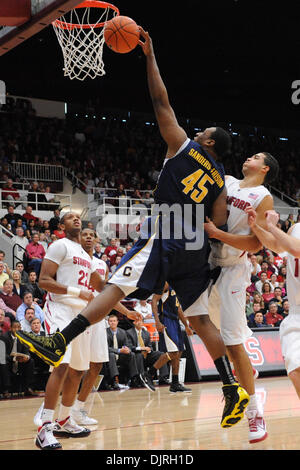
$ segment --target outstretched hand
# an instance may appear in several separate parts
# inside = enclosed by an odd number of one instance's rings
[[[140,26],[139,25],[140,35],[144,40],[143,42],[140,38],[139,43],[142,48],[145,55],[146,56],[147,56],[153,53],[153,49],[152,40],[148,32],[144,31],[144,29]]]

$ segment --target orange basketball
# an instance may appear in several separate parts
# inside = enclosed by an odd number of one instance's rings
[[[109,48],[118,53],[127,53],[134,49],[137,45],[140,37],[140,32],[138,26],[135,21],[128,17],[124,16],[117,16],[110,20],[105,24],[104,31],[104,37],[105,41]]]

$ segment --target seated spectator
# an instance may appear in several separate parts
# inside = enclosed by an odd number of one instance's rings
[[[40,191],[39,187],[38,182],[32,182],[31,186],[28,193],[27,200],[28,204],[32,207],[33,210],[42,210],[41,204],[37,204],[37,202],[43,202],[44,200],[43,195]]]
[[[5,265],[3,261],[0,261],[0,288],[2,288],[5,280],[9,279],[9,275],[5,272]]]
[[[259,302],[254,301],[253,304],[253,311],[248,317],[248,321],[253,321],[254,317],[257,312],[263,312],[262,308],[261,307],[261,303]]]
[[[5,261],[5,252],[2,250],[0,250],[0,262],[3,262],[4,264],[4,272],[9,275],[10,275],[11,271],[10,267],[8,265]]]
[[[20,198],[20,196],[17,189],[15,188],[13,184],[13,181],[10,177],[7,181],[7,183],[3,186],[2,191],[2,199],[3,199],[9,202],[9,204],[15,207],[15,202],[17,202]]]
[[[257,256],[254,254],[253,253],[250,257],[251,267],[251,276],[253,276],[257,277],[258,273],[261,272],[261,265],[259,264],[257,260]]]
[[[24,284],[21,283],[21,273],[16,269],[12,271],[11,275],[11,279],[13,282],[13,293],[17,294],[20,298],[22,304],[22,299],[24,292]]]
[[[143,323],[140,319],[133,322],[134,326],[126,331],[129,343],[129,348],[135,353],[136,357],[137,366],[143,375],[147,374],[151,381],[152,377],[156,375],[157,370],[153,365],[160,359],[159,378],[161,384],[168,383],[169,370],[167,364],[169,361],[169,356],[167,353],[159,351],[153,351],[149,332],[143,327]],[[150,369],[148,375],[147,369]]]
[[[23,320],[23,319],[25,315],[25,310],[29,307],[30,307],[34,308],[35,316],[35,317],[39,318],[42,324],[43,324],[44,320],[44,313],[40,306],[33,301],[33,297],[31,292],[25,292],[23,298],[23,302],[18,308],[16,312],[16,319],[19,321]]]
[[[6,369],[8,382],[7,387],[11,393],[15,391],[13,388],[13,377],[18,375],[21,380],[21,390],[23,390],[26,396],[33,396],[35,395],[31,387],[34,380],[34,362],[30,355],[28,348],[20,342],[16,336],[16,331],[20,330],[21,326],[19,321],[14,320],[11,326],[11,330],[0,336],[0,339],[5,343],[6,353]],[[20,352],[20,356],[16,354]]]
[[[278,313],[280,313],[281,315],[283,301],[282,288],[278,287],[277,286],[274,290],[272,299],[268,302],[274,302],[277,304],[278,308]]]
[[[255,288],[261,295],[262,293],[262,287],[265,282],[269,282],[267,276],[267,273],[262,271],[258,274],[260,275],[260,280],[255,283]],[[270,283],[269,283],[271,288],[272,291],[272,287]]]
[[[7,217],[2,217],[1,220],[1,225],[2,227],[10,232],[12,231],[11,225],[9,224],[7,219],[5,218]],[[4,234],[8,236],[10,236],[10,234],[9,234],[4,230]]]
[[[261,279],[261,274],[264,273],[268,274],[267,275],[268,280],[269,279],[271,275],[274,271],[273,268],[271,268],[268,262],[269,261],[263,260],[261,264],[261,270],[258,274],[258,278],[259,276]]]
[[[109,364],[108,364],[110,380],[114,390],[120,390],[119,381],[119,371],[118,366],[125,368],[128,379],[130,380],[139,375],[136,362],[135,354],[130,350],[127,336],[125,330],[118,327],[118,316],[111,314],[108,319],[109,327],[107,330],[107,336],[109,355]]]
[[[287,270],[285,265],[284,265],[280,267],[279,272],[277,277],[277,281],[280,282],[286,282],[286,278]]]
[[[4,283],[2,288],[0,292],[0,299],[5,303],[6,307],[10,309],[11,313],[15,316],[17,309],[22,303],[22,299],[19,295],[14,292],[14,287],[13,280],[9,278]]]
[[[53,217],[49,220],[49,227],[51,231],[52,234],[53,232],[53,231],[58,229],[58,225],[60,222],[60,210],[55,208]]]
[[[93,256],[99,259],[101,259],[102,253],[102,248],[100,243],[96,243],[94,247],[94,251]]]
[[[9,318],[5,316],[5,313],[3,309],[1,307],[0,310],[0,335],[1,335],[5,333],[11,329],[11,322]]]
[[[35,313],[34,308],[29,307],[25,309],[24,318],[20,321],[21,327],[22,330],[28,332],[32,331],[31,330],[31,322],[35,317]]]
[[[278,287],[279,283],[277,281],[277,274],[273,273],[271,276],[269,281],[271,285],[273,288],[272,290],[274,291],[275,288]]]
[[[101,257],[101,261],[102,259],[107,265],[109,269],[110,272],[111,268],[110,262],[106,254],[104,252]]]
[[[269,309],[265,316],[266,323],[269,325],[274,326],[279,326],[282,320],[283,320],[283,316],[279,315],[278,312],[278,307],[276,303],[274,302],[270,302],[269,307]]]
[[[271,290],[271,285],[269,282],[265,282],[262,287],[262,296],[264,300],[265,305],[274,297],[274,293]]]
[[[115,264],[115,260],[117,253],[118,246],[117,244],[117,240],[116,238],[112,238],[109,245],[105,248],[104,253],[107,257],[110,263],[110,266],[112,266]]]
[[[113,274],[118,267],[121,261],[122,257],[120,256],[116,256],[115,260],[115,264],[111,267],[111,275]]]
[[[28,244],[28,240],[26,236],[25,235],[24,229],[22,227],[18,227],[17,229],[16,227],[16,232],[14,241],[17,245],[15,248],[15,254],[19,259],[23,259],[25,249]]]
[[[143,316],[143,319],[147,319],[154,318],[151,305],[145,300],[139,300],[134,308],[135,310]]]
[[[283,300],[282,305],[282,311],[279,313],[284,317],[282,318],[286,318],[287,315],[288,317],[289,312],[289,308],[290,308],[288,299],[284,299],[286,300]]]
[[[62,223],[61,225],[59,222],[57,229],[52,232],[56,235],[57,239],[65,238],[65,232],[63,228],[64,227]]]
[[[16,270],[20,272],[21,276],[21,284],[26,284],[28,281],[28,275],[24,268],[24,263],[20,261],[16,263]]]
[[[15,235],[16,235],[16,230],[19,228],[23,228],[25,234],[25,231],[27,227],[26,223],[25,222],[22,216],[22,218],[17,220],[15,225],[12,230]]]
[[[259,328],[268,326],[265,319],[263,314],[260,310],[255,313],[253,320],[249,320],[248,323],[249,328]]]
[[[39,236],[38,234],[34,234],[32,238],[32,242],[29,243],[26,247],[26,251],[28,258],[28,266],[29,270],[31,268],[36,272],[37,276],[39,276],[41,265],[42,262],[45,255],[45,251],[43,246],[39,243]]]
[[[37,303],[42,306],[43,306],[44,302],[44,297],[46,293],[43,289],[40,288],[37,282],[37,276],[35,271],[34,270],[30,270],[28,274],[29,278],[29,282],[28,283],[24,285],[24,290],[28,292],[31,292],[33,297],[33,301]]]
[[[14,210],[14,206],[10,205],[8,208],[8,213],[4,215],[10,225],[13,231],[16,226],[17,222],[19,220],[20,220],[22,224],[23,220],[21,214],[15,213]]]
[[[246,304],[245,309],[246,317],[248,318],[249,315],[253,313],[253,298],[249,292],[247,290],[246,292]]]
[[[41,232],[40,234],[39,232],[39,242],[44,248],[46,254],[48,247],[48,245],[49,245],[47,241],[45,233]]]
[[[25,213],[23,213],[22,217],[28,227],[28,223],[30,220],[34,220],[35,223],[38,223],[39,221],[38,217],[34,216],[32,213],[32,207],[29,205],[27,205],[26,208]]]

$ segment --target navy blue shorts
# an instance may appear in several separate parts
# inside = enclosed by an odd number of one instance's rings
[[[210,280],[210,269],[208,261],[209,248],[206,235],[203,248],[198,250],[186,250],[186,239],[162,239],[160,235],[160,225],[161,217],[157,216],[155,220],[155,231],[149,231],[148,218],[142,226],[141,237],[135,244],[129,252],[124,255],[119,266],[108,282],[117,285],[124,293],[126,297],[145,299],[154,293],[162,293],[166,281],[172,286],[184,311],[193,304],[208,287]]]
[[[164,314],[162,322],[165,327],[164,333],[159,333],[159,350],[163,352],[169,352],[184,351],[184,343],[183,334],[178,320],[167,317]]]

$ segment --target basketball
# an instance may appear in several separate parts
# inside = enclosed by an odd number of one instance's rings
[[[109,48],[118,53],[127,53],[134,49],[137,45],[140,37],[140,32],[138,26],[135,21],[130,18],[126,16],[117,16],[107,22],[104,28],[104,37],[105,41]]]

